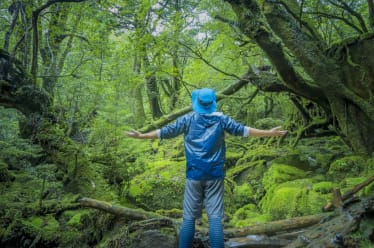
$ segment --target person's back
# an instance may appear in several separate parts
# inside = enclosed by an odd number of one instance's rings
[[[201,180],[222,179],[224,176],[223,170],[226,150],[224,137],[225,131],[235,135],[242,135],[245,127],[237,123],[230,118],[219,112],[215,112],[208,114],[202,114],[194,112],[188,116],[186,121],[188,124],[184,136],[184,142],[186,158],[187,171],[186,177],[189,179]]]

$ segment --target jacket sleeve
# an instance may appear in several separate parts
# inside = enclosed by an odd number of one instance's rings
[[[249,135],[250,128],[236,121],[230,117],[225,115],[223,115],[223,122],[222,120],[224,130],[230,134],[232,135],[239,136],[248,137]]]
[[[185,115],[183,116],[178,118],[174,123],[170,124],[167,125],[161,128],[160,131],[159,135],[160,139],[168,139],[173,138],[183,133],[186,133],[188,128],[189,118],[190,120],[189,115]]]

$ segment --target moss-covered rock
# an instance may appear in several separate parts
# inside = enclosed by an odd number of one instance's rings
[[[255,145],[257,146],[252,146],[251,149],[246,151],[244,155],[244,159],[247,161],[256,161],[261,160],[270,161],[282,155],[285,152],[276,148],[275,146],[271,145]]]
[[[360,174],[366,169],[366,158],[362,156],[356,155],[351,155],[338,159],[331,163],[330,167],[327,173],[327,175],[335,181],[340,181],[344,178],[361,175]]]
[[[285,153],[278,157],[273,160],[272,163],[277,163],[290,165],[306,171],[310,171],[323,174],[326,173],[332,161],[337,157],[344,156],[347,150],[346,146],[339,137],[333,137],[329,139],[314,138],[310,138],[301,140],[295,148],[289,148]]]
[[[247,204],[240,208],[234,213],[232,218],[229,224],[235,227],[240,227],[249,226],[254,224],[263,223],[269,221],[272,217],[268,214],[261,214],[260,211],[256,205],[252,204]]]
[[[231,199],[235,204],[237,206],[241,206],[245,205],[249,203],[253,203],[254,201],[254,191],[252,187],[248,184],[243,184],[234,188],[233,196]]]
[[[333,182],[327,181],[322,181],[324,182],[320,182],[313,184],[313,190],[322,194],[327,194],[331,193],[333,189],[338,187],[338,184]]]
[[[83,229],[84,227],[82,220],[89,215],[90,215],[90,211],[88,210],[81,210],[79,211],[65,211],[62,216],[63,219],[64,217],[67,226],[69,226],[79,230]]]
[[[271,191],[267,193],[261,202],[262,212],[271,216],[272,220],[284,219],[294,217],[319,213],[324,204],[326,204],[330,198],[330,195],[323,194],[319,192],[314,191],[312,182],[308,179],[296,179],[298,180],[291,181],[274,186]]]
[[[226,176],[234,180],[238,185],[249,182],[253,180],[260,180],[265,172],[266,170],[266,161],[264,160],[258,160],[254,162],[247,161],[244,157],[243,159],[238,160],[236,166],[227,170]]]
[[[267,169],[265,160],[260,160],[252,162],[249,162],[244,159],[240,159],[235,167],[231,168],[227,171],[226,178],[234,181],[238,186],[246,184],[251,188],[250,194],[250,198],[257,201],[263,197],[264,191],[263,185],[261,180],[263,176]],[[237,206],[238,202],[234,202],[233,206]],[[236,197],[230,196],[231,197],[230,201]],[[234,192],[235,188],[233,191]],[[248,203],[250,202],[245,202]]]
[[[135,204],[149,210],[166,209],[179,208],[181,210],[182,206],[185,178],[185,161],[178,162],[167,160],[163,160],[161,161],[156,161],[148,165],[143,173],[133,178],[130,183],[129,192],[129,197],[133,200]]]
[[[307,176],[306,172],[302,170],[295,167],[283,164],[278,164],[274,163],[264,175],[262,182],[264,187],[268,192],[273,187],[279,184],[297,179],[304,178]]]

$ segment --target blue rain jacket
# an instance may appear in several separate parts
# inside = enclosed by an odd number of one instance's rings
[[[225,146],[224,133],[226,132],[232,135],[241,136],[248,136],[249,132],[249,128],[237,122],[231,118],[219,112],[214,112],[210,114],[201,114],[193,112],[178,118],[175,122],[160,129],[159,135],[161,139],[168,139],[173,138],[181,134],[184,134],[184,142],[186,161],[186,176],[188,179],[199,180],[205,180],[220,179],[224,178],[224,167],[226,147]]]

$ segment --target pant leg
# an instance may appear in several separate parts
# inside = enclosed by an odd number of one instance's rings
[[[180,231],[179,236],[178,248],[191,248],[193,242],[195,230],[195,219],[183,219],[183,221],[182,226]]]
[[[224,241],[223,226],[222,221],[224,214],[224,204],[223,200],[224,192],[224,180],[210,180],[206,182],[206,186],[204,190],[205,197],[206,203],[206,208],[208,216],[209,226],[209,237],[211,248],[224,248]]]
[[[205,201],[205,205],[208,217],[209,218],[221,218],[221,220],[224,216],[224,180],[222,179],[218,179],[216,180],[211,180],[205,181],[204,191]]]
[[[179,248],[191,248],[193,242],[195,230],[195,220],[201,217],[203,204],[203,200],[204,194],[202,182],[197,180],[193,180],[187,179],[186,181],[185,188],[183,206],[183,221],[179,236],[179,240],[178,245]]]
[[[204,193],[204,181],[200,181],[196,180],[186,179],[184,195],[183,208],[183,218],[186,219],[196,219],[201,218],[203,205]]]

